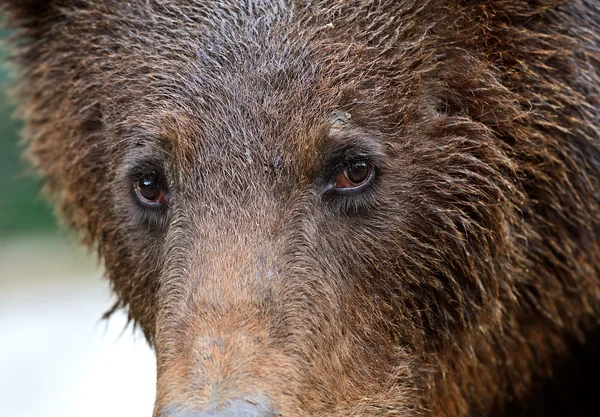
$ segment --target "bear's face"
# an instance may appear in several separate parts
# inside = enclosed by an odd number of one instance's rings
[[[426,43],[415,49],[409,46],[417,34],[406,33],[405,47],[390,48],[376,39],[347,39],[347,32],[318,26],[301,27],[302,19],[274,6],[247,12],[237,26],[227,14],[207,29],[214,16],[182,26],[183,15],[168,20],[153,9],[158,26],[145,25],[140,11],[126,11],[138,18],[114,29],[121,37],[137,31],[133,39],[118,39],[118,49],[102,61],[118,84],[105,74],[108,89],[99,100],[107,147],[106,191],[87,196],[86,206],[105,207],[100,226],[109,238],[101,248],[116,291],[156,348],[158,364],[157,415],[254,403],[261,409],[292,415],[335,415],[370,414],[390,410],[407,413],[421,406],[413,387],[431,383],[426,371],[436,365],[422,358],[462,330],[488,302],[496,284],[486,285],[494,252],[502,247],[501,231],[493,238],[508,205],[499,204],[507,187],[500,171],[508,164],[481,126],[441,112],[436,92],[435,68]]]
[[[108,122],[106,109],[102,110],[111,155],[106,179],[110,192],[92,196],[88,204],[107,208],[105,227],[112,238],[102,248],[115,289],[155,347],[158,361],[158,388],[157,415],[242,405],[292,415],[323,413],[342,415],[382,407],[398,410],[413,409],[409,347],[421,338],[426,315],[407,311],[426,311],[426,297],[416,300],[410,296],[421,285],[401,256],[411,257],[410,245],[418,245],[415,234],[424,227],[416,178],[427,173],[415,171],[415,142],[435,145],[421,124],[431,106],[422,102],[417,79],[409,71],[395,79],[384,79],[374,67],[370,75],[363,66],[373,66],[373,52],[364,44],[336,46],[326,33],[313,40],[285,16],[274,16],[269,25],[251,19],[240,28],[227,27],[226,32],[161,43],[163,33],[147,27],[142,39],[158,36],[157,45],[171,50],[175,59],[157,58],[146,76],[139,68],[157,57],[158,51],[120,51],[118,69],[127,68],[121,104]],[[381,77],[377,91],[373,89],[374,77]],[[353,55],[337,63],[341,53]]]
[[[560,206],[573,223],[590,221],[592,209],[573,198],[575,184],[558,196],[547,185],[566,181],[568,168],[544,146],[546,131],[564,135],[565,129],[548,124],[549,116],[522,108],[536,102],[524,89],[505,87],[529,73],[518,65],[535,56],[512,46],[503,14],[483,5],[458,6],[451,1],[444,7],[421,1],[295,2],[53,1],[6,2],[12,22],[19,25],[18,60],[24,71],[18,92],[23,102],[32,160],[42,171],[66,221],[97,246],[118,299],[157,351],[158,391],[155,416],[235,415],[333,416],[366,415],[465,415],[473,404],[486,411],[513,377],[515,396],[528,382],[530,365],[550,349],[552,320],[536,326],[531,311],[558,311],[557,291],[544,291],[541,286],[562,285],[552,280],[563,259],[540,242],[569,239],[553,229],[543,238],[531,225]],[[512,6],[497,2],[518,17],[535,15],[534,5]],[[592,176],[583,171],[570,179],[592,188]],[[556,312],[561,329],[574,326]],[[549,39],[527,35],[548,49]],[[564,306],[583,302],[565,297]],[[529,207],[524,192],[536,196]],[[535,353],[526,342],[537,339]]]
[[[454,129],[434,93],[437,80],[427,82],[421,73],[436,72],[426,44],[410,49],[416,34],[406,34],[406,47],[391,48],[374,40],[357,38],[349,42],[345,33],[326,26],[303,28],[297,17],[274,5],[263,9],[238,11],[248,16],[225,16],[182,25],[183,15],[173,18],[152,12],[158,26],[145,25],[139,11],[126,11],[138,19],[115,27],[109,54],[99,62],[108,68],[95,112],[101,114],[106,149],[98,152],[108,166],[101,192],[83,196],[86,206],[105,207],[99,226],[108,238],[101,246],[115,290],[156,349],[158,364],[157,415],[226,407],[246,407],[292,415],[377,413],[388,409],[407,413],[421,406],[412,390],[431,378],[420,374],[434,365],[423,361],[424,352],[435,349],[454,331],[454,337],[476,314],[493,290],[484,286],[493,250],[491,237],[506,208],[497,204],[507,186],[499,171],[506,163],[500,150],[485,145],[488,131],[459,118]],[[478,253],[486,254],[465,263],[456,260]],[[486,202],[494,202],[487,212],[481,211]]]

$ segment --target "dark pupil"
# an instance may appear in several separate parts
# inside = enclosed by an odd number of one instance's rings
[[[160,195],[160,189],[154,178],[146,177],[139,180],[138,184],[139,192],[141,196],[148,200],[156,200]]]
[[[367,179],[369,172],[369,165],[365,162],[355,162],[350,164],[346,170],[346,174],[348,179],[353,183],[358,184],[363,182]]]

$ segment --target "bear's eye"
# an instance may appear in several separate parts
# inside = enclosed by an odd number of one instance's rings
[[[355,190],[363,187],[370,183],[373,180],[375,172],[373,165],[365,161],[354,161],[345,165],[343,169],[336,177],[334,181],[334,188],[338,190]]]
[[[155,175],[145,175],[137,180],[135,183],[135,190],[138,200],[143,204],[149,206],[156,206],[162,204],[165,200],[165,194],[163,189],[160,184],[159,178]]]

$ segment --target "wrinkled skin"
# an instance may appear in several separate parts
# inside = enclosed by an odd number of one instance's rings
[[[17,28],[12,44],[21,80],[16,89],[33,163],[39,168],[64,220],[98,250],[120,302],[156,350],[158,369],[156,417],[215,415],[347,416],[351,415],[444,416],[502,415],[527,400],[558,363],[572,356],[572,340],[584,347],[597,330],[600,305],[600,9],[593,0],[519,2],[503,0],[481,2],[396,0],[248,1],[102,0],[0,1],[8,13],[7,26]],[[375,176],[365,187],[345,193],[331,186],[351,161],[367,161]],[[159,207],[145,207],[135,194],[136,181],[148,174],[158,178],[166,199]]]

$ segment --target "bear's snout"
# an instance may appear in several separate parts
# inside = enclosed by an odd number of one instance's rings
[[[182,411],[181,407],[173,406],[166,407],[163,411],[158,414],[159,417],[277,417],[281,414],[273,410],[261,399],[251,398],[235,399],[224,407],[214,408],[204,411],[185,411],[185,406]]]

